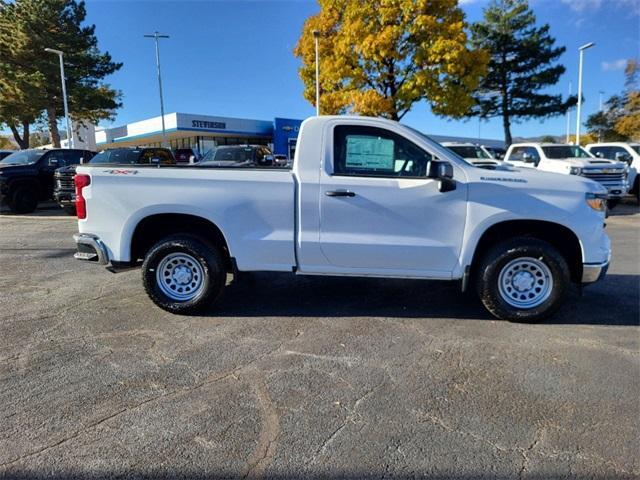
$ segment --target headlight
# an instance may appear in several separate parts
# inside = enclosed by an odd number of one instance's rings
[[[569,171],[571,175],[580,175],[582,171],[583,170],[579,167],[570,167],[570,171]]]
[[[607,194],[603,193],[599,193],[587,192],[585,195],[587,205],[594,210],[603,212],[606,211],[607,199]]]

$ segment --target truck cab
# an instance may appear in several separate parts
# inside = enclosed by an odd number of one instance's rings
[[[607,189],[610,207],[615,206],[626,194],[628,190],[627,175],[627,165],[621,162],[597,158],[589,152],[580,146],[567,144],[539,143],[519,143],[510,145],[504,161],[515,166],[568,175],[576,175],[585,177],[600,183]]]
[[[620,162],[625,162],[628,166],[628,178],[629,192],[636,196],[639,203],[640,201],[640,177],[638,174],[640,170],[640,143],[626,142],[605,142],[599,143],[589,144],[585,147],[587,151],[599,158],[613,160]]]

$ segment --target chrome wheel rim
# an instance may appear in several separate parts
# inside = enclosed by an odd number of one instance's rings
[[[203,269],[199,262],[193,257],[185,253],[171,253],[163,258],[159,264],[156,273],[156,281],[161,291],[168,297],[173,300],[180,301],[187,301],[196,297],[202,291],[204,284],[204,280]]]
[[[553,278],[549,267],[542,261],[538,259],[530,257],[522,257],[513,260],[506,264],[502,269],[499,276],[499,292],[502,299],[511,306],[520,309],[529,309],[534,308],[542,304],[550,297],[553,287]]]

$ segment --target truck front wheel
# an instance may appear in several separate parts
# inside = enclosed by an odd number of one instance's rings
[[[524,322],[537,322],[549,317],[561,306],[570,282],[570,273],[566,260],[554,247],[545,241],[528,237],[518,237],[497,244],[486,253],[479,266],[476,279],[479,296],[487,310],[499,319]]]
[[[216,301],[223,291],[226,281],[226,272],[224,258],[219,249],[196,236],[182,235],[174,235],[165,238],[154,245],[146,255],[142,268],[142,274],[144,287],[151,300],[162,309],[178,314],[190,314],[199,312]]]

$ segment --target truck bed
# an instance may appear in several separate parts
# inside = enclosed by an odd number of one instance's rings
[[[126,167],[105,165],[87,166],[78,167],[77,173],[91,175],[91,184],[83,190],[87,203],[87,219],[91,219],[91,233],[84,230],[86,220],[79,220],[79,232],[97,234],[108,247],[109,259],[121,262],[130,261],[130,239],[138,222],[149,215],[171,213],[197,215],[214,223],[224,234],[229,248],[237,259],[239,270],[257,270],[290,271],[295,264],[294,245],[294,181],[291,171],[282,169],[221,168],[153,167]],[[114,229],[113,225],[124,225],[124,229]]]

